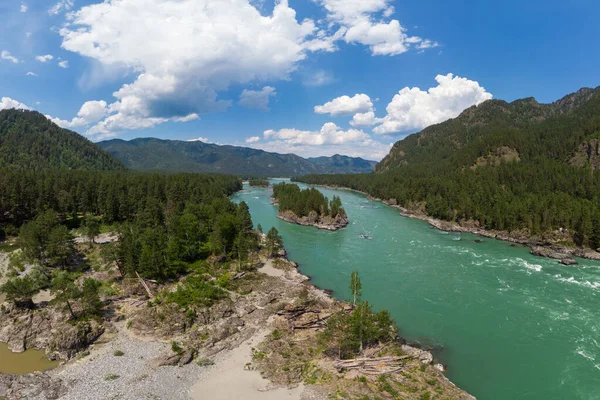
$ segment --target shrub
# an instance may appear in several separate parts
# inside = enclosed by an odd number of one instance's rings
[[[124,352],[120,350],[115,350],[113,354],[114,356],[119,357],[123,356],[124,354]]]

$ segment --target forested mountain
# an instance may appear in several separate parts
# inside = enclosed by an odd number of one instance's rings
[[[324,157],[308,158],[309,161],[327,170],[324,173],[340,173],[340,171],[345,171],[345,173],[364,173],[373,171],[378,163],[373,161],[336,154],[336,155],[329,157]]]
[[[7,167],[17,167],[37,170],[51,168],[81,169],[92,170],[117,170],[124,169],[123,164],[88,140],[76,133],[59,127],[39,112],[11,109],[0,111],[0,168]]]
[[[224,146],[197,141],[193,142],[157,139],[153,138],[140,138],[129,141],[125,141],[117,139],[97,143],[104,149],[120,160],[129,168],[145,171],[198,172],[207,173],[222,173],[238,175],[275,176],[286,176],[325,173],[369,172],[373,169],[372,165],[361,163],[365,160],[347,158],[340,161],[340,157],[331,157],[339,160],[328,162],[325,158],[315,163],[293,154],[278,154],[250,148],[231,146]]]
[[[600,173],[596,170],[600,165],[600,89],[582,89],[551,104],[540,104],[531,98],[508,102],[491,100],[466,110],[458,117],[411,135],[395,144],[389,155],[378,165],[376,173],[360,175],[310,176],[301,178],[303,182],[340,185],[364,191],[378,198],[389,199],[407,208],[441,219],[506,231],[525,229],[531,234],[550,232],[565,228],[569,229],[575,244],[600,248]]]

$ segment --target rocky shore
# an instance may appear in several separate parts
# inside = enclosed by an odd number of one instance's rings
[[[325,320],[337,310],[352,308],[349,304],[335,300],[326,292],[310,284],[309,278],[299,273],[296,264],[281,256],[266,258],[264,253],[251,269],[231,276],[228,288],[229,296],[213,305],[195,309],[193,318],[189,312],[172,304],[150,302],[143,290],[128,289],[128,295],[111,298],[103,321],[101,336],[86,338],[94,344],[76,342],[63,356],[71,361],[53,371],[18,376],[0,375],[0,399],[90,399],[107,398],[134,399],[228,399],[242,396],[249,400],[274,400],[284,398],[300,400],[325,400],[341,390],[351,398],[387,396],[382,389],[382,380],[406,399],[418,399],[427,393],[431,395],[443,394],[442,398],[468,400],[474,398],[452,384],[442,373],[443,367],[434,363],[431,353],[402,343],[367,350],[364,356],[376,360],[382,354],[398,355],[398,371],[381,377],[340,370],[332,359],[314,351],[318,346],[318,334]],[[58,328],[38,321],[42,329],[27,328],[28,335],[9,335],[29,341],[27,346],[44,348]],[[15,331],[14,322],[26,317],[5,308],[3,330]],[[174,351],[176,342],[181,350]],[[31,315],[40,312],[32,309]]]
[[[318,216],[316,212],[312,212],[306,217],[299,217],[290,210],[278,213],[277,217],[285,221],[303,226],[312,226],[323,230],[336,231],[345,227],[350,223],[347,216],[338,215],[334,218],[327,216]]]
[[[587,249],[567,246],[557,242],[570,240],[570,236],[565,232],[556,232],[553,237],[541,236],[540,235],[532,236],[524,231],[517,231],[513,232],[490,230],[481,227],[472,221],[463,221],[459,222],[447,221],[436,219],[427,215],[423,212],[414,211],[398,205],[394,199],[385,200],[371,196],[367,193],[356,190],[351,188],[328,185],[314,185],[336,190],[345,190],[367,195],[370,200],[377,201],[399,210],[402,216],[421,220],[426,222],[434,228],[444,231],[452,232],[471,233],[482,237],[500,240],[522,245],[529,247],[533,255],[555,259],[563,265],[574,265],[578,263],[572,258],[576,257],[593,260],[600,261],[600,253],[591,249]]]

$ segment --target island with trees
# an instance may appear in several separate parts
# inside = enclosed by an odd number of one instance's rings
[[[249,185],[252,187],[258,187],[265,188],[269,187],[269,182],[267,179],[255,178],[251,178],[253,179],[249,179]]]
[[[306,226],[313,226],[320,229],[335,231],[347,226],[349,222],[348,218],[342,204],[341,199],[335,195],[331,201],[315,188],[301,190],[298,185],[284,182],[273,186],[273,196],[274,204],[279,206],[278,218],[296,224]]]

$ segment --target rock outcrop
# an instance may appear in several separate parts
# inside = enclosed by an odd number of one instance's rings
[[[45,351],[51,359],[58,359],[69,360],[77,353],[96,340],[104,331],[103,326],[95,321],[80,321],[74,324],[69,323],[68,315],[51,307],[34,310],[20,309],[8,303],[3,303],[0,307],[0,342],[5,342],[10,350],[14,352],[22,352],[33,347]]]
[[[336,231],[345,227],[349,224],[348,218],[339,214],[335,217],[325,216],[320,216],[314,211],[303,217],[299,217],[293,212],[288,210],[288,211],[279,212],[277,217],[287,222],[293,223],[304,226],[313,226],[319,229],[332,231]]]

